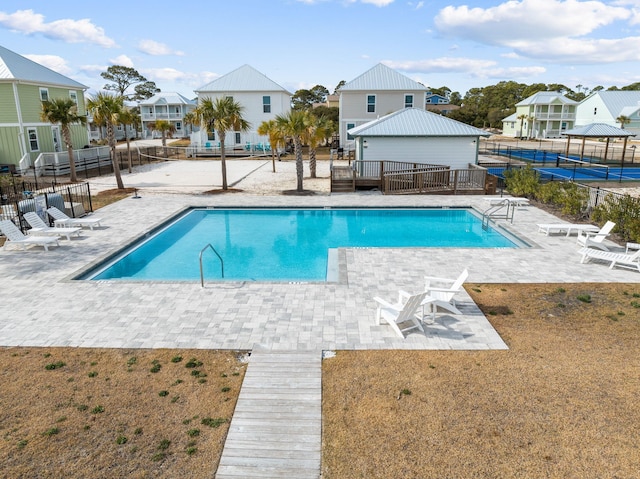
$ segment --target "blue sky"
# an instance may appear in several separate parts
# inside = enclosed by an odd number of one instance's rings
[[[93,93],[105,84],[99,74],[115,63],[133,67],[165,91],[176,91],[193,98],[193,90],[247,63],[292,92],[319,84],[332,91],[341,80],[350,81],[380,61],[429,87],[447,86],[463,95],[468,89],[510,80],[526,83],[562,83],[569,87],[623,86],[640,81],[640,0],[590,1],[568,0],[471,0],[464,2],[432,0],[212,0],[200,2],[152,2],[112,0],[104,2],[65,0],[3,0],[0,4],[0,44],[87,85]]]

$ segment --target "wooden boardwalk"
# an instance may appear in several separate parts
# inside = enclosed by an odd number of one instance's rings
[[[321,450],[321,369],[322,353],[318,351],[262,351],[253,349],[216,475],[216,479],[260,478],[315,479],[320,478]]]

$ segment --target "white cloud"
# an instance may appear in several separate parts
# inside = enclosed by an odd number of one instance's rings
[[[472,72],[495,67],[496,62],[492,60],[485,60],[466,58],[443,57],[416,61],[382,61],[382,63],[394,69],[402,71],[426,73],[443,72]]]
[[[508,45],[514,40],[535,40],[547,42],[554,38],[574,37],[586,35],[603,26],[611,24],[615,21],[628,19],[632,14],[626,8],[611,6],[599,1],[555,0],[511,0],[497,6],[488,8],[470,8],[465,5],[459,7],[448,6],[441,10],[434,19],[437,29],[444,35],[460,37],[495,45]]]
[[[138,50],[149,55],[155,56],[168,55],[174,55],[183,56],[184,52],[178,50],[174,50],[165,44],[148,39],[144,39],[146,40],[141,40],[138,44]]]
[[[389,5],[395,1],[393,0],[361,0],[362,3],[366,4],[370,4],[374,5],[378,7],[384,7]]]
[[[640,13],[616,5],[630,5],[632,0],[606,3],[601,1],[555,0],[510,0],[494,7],[486,8],[476,8],[448,6],[441,10],[435,18],[436,27],[441,34],[466,39],[484,44],[501,46],[513,49],[513,53],[519,57],[533,58],[551,62],[565,62],[585,64],[625,61],[638,61],[640,53],[630,45],[637,45],[638,37],[603,39],[592,38],[597,30],[618,21],[640,22]]]
[[[59,73],[65,75],[70,75],[73,71],[67,64],[66,60],[59,56],[55,55],[48,55],[26,54],[25,57],[35,62]]]
[[[131,58],[126,55],[122,54],[112,59],[109,59],[109,62],[113,65],[119,65],[131,68],[135,67],[134,66],[134,64]]]
[[[102,72],[107,70],[108,69],[108,65],[95,65],[87,64],[89,65],[84,65],[80,66],[79,70],[82,72],[89,74],[93,74],[97,72]]]
[[[8,29],[30,35],[39,33],[48,38],[64,41],[70,43],[90,43],[99,45],[106,48],[116,47],[116,44],[114,40],[105,35],[104,29],[93,24],[90,19],[82,19],[78,20],[68,19],[62,19],[47,23],[44,20],[44,16],[40,14],[36,14],[32,9],[20,10],[10,14],[4,12],[0,12],[0,24]]]
[[[552,62],[562,62],[578,64],[611,63],[615,62],[640,61],[640,50],[634,47],[640,44],[640,37],[630,37],[618,39],[581,39],[563,38],[560,48],[556,48],[550,53],[548,44],[524,41],[515,43],[511,46],[522,56],[542,59]]]
[[[383,61],[384,64],[399,71],[426,73],[432,74],[441,73],[455,73],[466,74],[472,77],[479,78],[498,78],[527,79],[532,76],[538,75],[546,72],[546,68],[539,66],[511,67],[501,67],[495,60],[487,60],[467,58],[445,57],[416,61]]]

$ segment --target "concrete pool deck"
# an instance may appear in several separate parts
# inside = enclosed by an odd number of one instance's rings
[[[514,223],[497,221],[533,246],[525,249],[422,249],[348,249],[343,253],[347,276],[343,283],[282,283],[208,282],[203,289],[199,283],[97,282],[70,281],[70,277],[90,263],[101,258],[187,206],[253,206],[296,207],[355,206],[446,207],[471,206],[482,212],[489,204],[482,196],[384,196],[374,193],[303,196],[271,196],[236,193],[213,195],[155,193],[142,191],[140,199],[127,198],[98,211],[106,227],[93,231],[85,230],[80,239],[61,240],[61,246],[46,252],[33,248],[24,252],[0,248],[0,275],[3,279],[0,325],[0,346],[58,346],[136,348],[193,348],[250,350],[255,346],[277,350],[386,349],[484,349],[507,347],[468,296],[460,295],[464,316],[439,315],[435,325],[429,326],[426,334],[412,333],[405,339],[398,338],[388,326],[376,324],[374,295],[393,300],[398,290],[417,291],[423,287],[423,275],[456,277],[465,266],[471,272],[467,284],[488,283],[640,282],[640,274],[631,270],[611,269],[597,263],[580,264],[575,237],[546,236],[537,232],[536,223],[558,222],[557,218],[532,206],[516,208]]]

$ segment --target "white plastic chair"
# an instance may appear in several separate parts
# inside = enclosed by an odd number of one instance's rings
[[[606,262],[610,262],[609,269],[613,269],[616,265],[629,268],[638,269],[640,272],[640,250],[639,250],[632,254],[611,252],[590,248],[584,248],[579,252],[582,254],[581,263],[585,263],[588,259],[598,259]]]
[[[589,247],[593,248],[597,248],[605,251],[609,251],[608,247],[602,243],[606,237],[607,237],[615,226],[615,223],[611,221],[607,221],[603,227],[597,232],[579,232],[577,239],[577,243],[585,248]]]
[[[50,217],[54,219],[55,226],[66,227],[72,227],[77,226],[82,227],[86,226],[93,230],[95,226],[101,226],[101,218],[94,217],[72,218],[67,215],[56,207],[51,207],[46,210]]]
[[[432,300],[430,304],[432,315],[432,319],[434,319],[438,307],[446,310],[454,314],[461,314],[455,304],[455,295],[461,291],[463,285],[469,274],[467,268],[455,279],[451,279],[429,276],[425,276],[425,291]]]
[[[416,329],[425,332],[416,315],[417,310],[422,307],[428,293],[424,292],[413,295],[401,290],[399,293],[397,302],[393,304],[386,301],[378,297],[373,298],[378,304],[376,318],[379,323],[387,322],[400,337],[404,338],[404,332]],[[404,323],[410,324],[403,328],[399,326]]]
[[[70,241],[72,233],[79,237],[82,228],[76,227],[67,228],[51,227],[48,225],[34,212],[27,212],[23,215],[27,223],[32,227],[29,231],[30,235],[64,236]]]
[[[59,246],[58,237],[37,237],[25,236],[11,220],[0,220],[0,232],[5,235],[7,242],[5,245],[10,244],[14,244],[19,246],[23,251],[28,245],[34,245],[43,246],[46,252],[50,245],[54,245]]]

